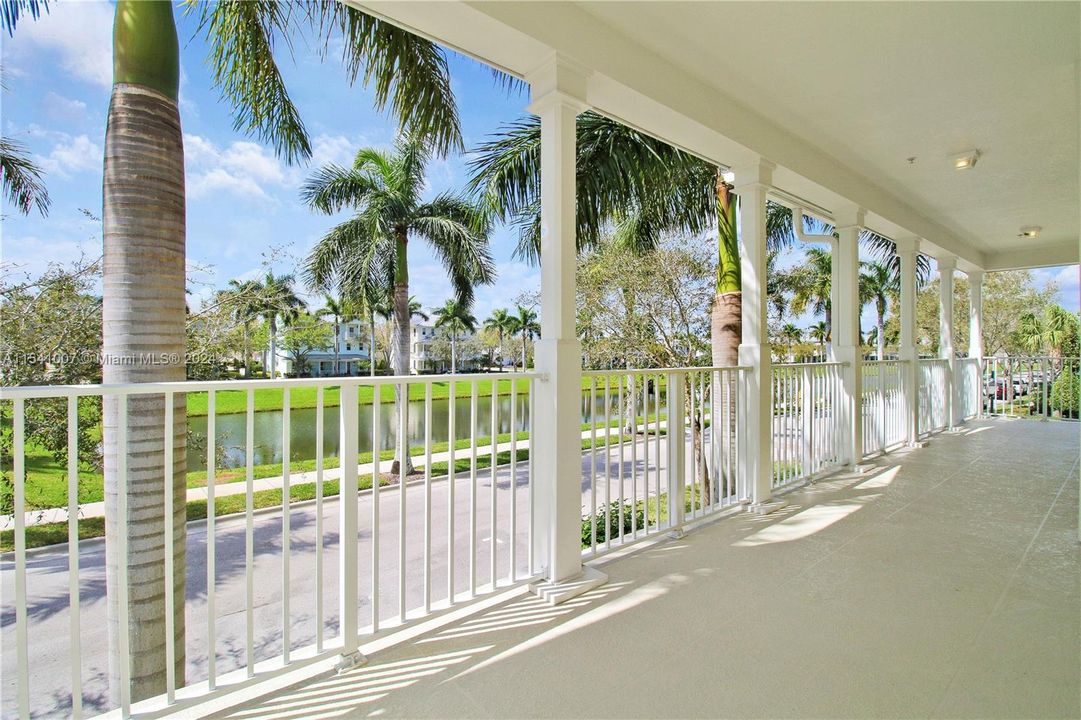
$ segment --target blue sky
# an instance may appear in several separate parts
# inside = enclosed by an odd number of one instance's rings
[[[314,156],[310,166],[288,166],[255,140],[234,131],[228,107],[220,102],[204,63],[207,47],[196,31],[195,19],[177,10],[182,59],[181,108],[185,139],[188,199],[188,255],[195,303],[232,278],[257,277],[269,257],[277,272],[290,271],[336,219],[311,213],[298,200],[298,187],[310,169],[327,162],[347,163],[361,145],[387,146],[393,139],[394,123],[373,109],[370,94],[361,86],[349,87],[334,52],[324,61],[315,48],[298,39],[291,62],[284,47],[277,54],[289,88],[313,139]],[[35,273],[50,262],[100,255],[100,226],[84,217],[81,207],[100,215],[102,146],[111,81],[111,5],[105,2],[56,2],[42,19],[21,24],[13,38],[2,38],[3,73],[7,89],[2,98],[3,134],[26,144],[45,171],[53,205],[49,218],[21,217],[5,204],[1,258]],[[498,87],[487,68],[466,58],[451,56],[452,82],[460,107],[466,147],[474,146],[500,125],[521,115],[527,99]],[[484,319],[494,307],[508,307],[520,292],[539,288],[539,271],[512,257],[516,236],[511,228],[498,228],[491,242],[500,275],[495,285],[479,289],[474,314]],[[410,247],[411,292],[427,307],[438,305],[451,293],[444,272],[420,241]],[[468,176],[463,157],[434,161],[429,172],[430,194],[462,187]],[[1058,281],[1063,305],[1078,310],[1078,273],[1075,267],[1037,271],[1038,282]],[[796,319],[803,326],[811,322],[809,317]]]

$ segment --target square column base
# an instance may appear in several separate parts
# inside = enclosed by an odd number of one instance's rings
[[[767,515],[782,509],[789,504],[783,500],[769,500],[764,502],[751,504],[747,506],[747,512],[752,515],[761,516]]]
[[[607,575],[589,566],[584,566],[581,574],[563,581],[541,581],[529,585],[529,591],[552,606],[560,604],[607,583],[608,579]]]

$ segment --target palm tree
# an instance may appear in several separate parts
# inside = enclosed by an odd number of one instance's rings
[[[104,382],[138,382],[183,379],[185,214],[182,132],[178,107],[179,47],[171,3],[117,0],[114,29],[114,84],[108,115],[104,163],[103,351],[118,358],[176,356],[178,362],[147,365],[121,362],[107,363]],[[290,37],[305,29],[313,31],[326,50],[338,34],[348,79],[371,85],[377,107],[390,109],[403,129],[424,138],[441,154],[461,146],[460,128],[444,51],[433,43],[342,3],[219,2],[197,4],[201,31],[205,32],[213,81],[232,106],[236,127],[268,143],[289,162],[310,157],[312,145],[273,56],[274,45],[290,47]],[[111,693],[115,702],[121,695],[119,667],[130,659],[117,657],[122,633],[138,640],[130,655],[132,674],[125,692],[134,702],[165,692],[165,644],[174,643],[178,682],[184,678],[184,471],[186,423],[184,395],[176,394],[173,478],[177,512],[175,606],[178,610],[174,639],[165,639],[162,567],[164,543],[144,539],[159,536],[163,513],[164,448],[149,441],[164,422],[164,406],[150,395],[129,401],[128,448],[139,471],[117,478],[117,400],[106,400],[104,427],[107,538],[123,532],[131,539],[126,559],[109,552],[107,571]],[[37,17],[46,0],[2,0],[0,21],[10,34],[22,13]],[[127,568],[128,597],[152,599],[121,628],[116,583],[121,579],[120,567]],[[117,515],[119,492],[139,499],[129,518]]]
[[[29,159],[27,149],[23,145],[7,138],[0,137],[0,173],[2,177],[3,191],[7,198],[24,215],[28,215],[35,206],[43,217],[47,215],[51,201],[43,181],[40,168]]]
[[[276,376],[276,360],[278,319],[288,322],[295,317],[304,304],[293,290],[294,277],[289,274],[276,276],[269,270],[264,280],[256,282],[253,286],[257,311],[268,324],[269,334],[269,357],[265,367],[272,379]]]
[[[781,339],[786,343],[787,349],[787,356],[791,362],[793,356],[793,346],[802,341],[802,332],[799,327],[792,323],[787,323],[781,329],[779,334]]]
[[[475,285],[493,281],[495,268],[488,249],[489,225],[480,207],[466,199],[445,192],[427,203],[421,201],[429,152],[428,144],[414,136],[401,135],[390,152],[367,147],[358,151],[350,169],[328,164],[310,177],[302,188],[302,198],[314,209],[329,215],[350,207],[355,216],[335,226],[318,242],[306,262],[304,274],[311,285],[323,287],[335,281],[342,287],[359,294],[368,286],[391,292],[393,312],[391,347],[391,364],[395,375],[410,374],[410,323],[408,245],[410,239],[422,238],[441,261],[449,275],[459,303],[471,304]],[[407,412],[406,398],[398,398],[399,412]],[[398,438],[400,456],[405,438]]]
[[[245,378],[251,379],[251,372],[250,359],[251,355],[250,342],[250,331],[251,323],[258,317],[260,312],[257,294],[258,283],[254,281],[241,281],[234,279],[229,281],[229,288],[226,300],[229,304],[234,322],[238,322],[242,325],[243,337],[243,352],[245,372]]]
[[[805,263],[789,271],[787,275],[787,282],[792,291],[791,310],[798,315],[810,308],[815,315],[824,315],[827,332],[832,335],[832,311],[831,302],[832,276],[832,255],[828,250],[818,247],[812,246],[805,249],[806,257]]]
[[[522,363],[521,367],[522,371],[526,371],[527,361],[527,349],[529,340],[536,336],[539,336],[540,330],[537,314],[534,310],[518,305],[516,308],[516,313],[512,318],[513,323],[511,327],[513,332],[521,334],[522,344]]]
[[[885,347],[885,317],[890,297],[899,292],[899,278],[886,264],[871,261],[863,263],[863,271],[860,278],[861,290],[861,296],[865,294],[875,304],[877,321],[875,336],[877,348],[876,359],[880,361],[884,359]]]
[[[336,376],[340,373],[340,330],[342,322],[347,322],[357,316],[355,310],[347,299],[342,297],[336,298],[329,294],[324,294],[325,306],[313,313],[317,317],[331,316],[332,320],[334,336],[334,360],[333,371]]]
[[[824,359],[826,355],[825,347],[830,338],[830,329],[828,324],[824,321],[819,321],[808,329],[808,334],[811,339],[819,344],[821,354]]]
[[[484,327],[489,330],[494,330],[498,335],[500,362],[503,363],[504,343],[505,335],[510,332],[513,332],[514,324],[514,319],[505,308],[498,308],[493,310],[489,318],[485,320]]]
[[[457,349],[457,341],[459,334],[467,332],[476,332],[477,320],[470,312],[470,308],[454,299],[448,299],[443,306],[432,311],[436,318],[434,325],[437,328],[445,328],[449,331],[451,339],[451,374],[456,373],[457,369],[456,359]]]

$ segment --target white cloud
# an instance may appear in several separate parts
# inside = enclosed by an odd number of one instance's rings
[[[363,145],[363,141],[354,141],[342,135],[330,135],[322,134],[315,137],[312,142],[312,156],[310,164],[310,168],[318,168],[330,163],[346,166],[351,165],[357,149]]]
[[[211,195],[218,192],[227,192],[239,196],[263,199],[270,199],[259,184],[250,178],[237,176],[222,168],[216,168],[207,172],[196,175],[188,182],[187,189],[188,198],[197,199]]]
[[[258,144],[250,141],[236,141],[222,149],[206,138],[190,134],[184,136],[186,168],[188,176],[188,189],[190,197],[198,199],[214,192],[226,192],[237,196],[267,200],[271,197],[268,191],[290,185],[289,179],[281,163],[270,151]]]
[[[86,171],[101,171],[103,153],[101,147],[89,140],[88,135],[81,135],[63,140],[55,144],[48,156],[40,158],[40,165],[45,171],[68,179],[75,173]]]
[[[54,121],[74,123],[82,123],[86,118],[87,106],[85,102],[64,97],[50,90],[41,101],[41,110],[46,117]]]
[[[56,55],[60,66],[75,77],[100,86],[109,87],[112,82],[112,30],[114,13],[112,4],[103,2],[50,3],[49,11],[36,20],[21,23],[15,37],[4,41],[19,61],[25,66],[36,66],[40,62],[30,50],[37,50]]]

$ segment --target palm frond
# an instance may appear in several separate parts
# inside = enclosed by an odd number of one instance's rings
[[[276,0],[248,0],[190,4],[200,12],[199,29],[205,32],[209,48],[208,60],[215,85],[233,108],[235,131],[254,135],[271,146],[290,163],[311,157],[311,143],[298,111],[289,95],[274,57],[275,42],[281,40],[288,46],[293,6]]]
[[[20,17],[25,14],[36,20],[40,15],[42,11],[48,13],[48,0],[0,0],[0,21],[10,36],[12,36]]]
[[[363,83],[372,89],[377,107],[383,109],[389,107],[404,132],[427,139],[434,151],[442,155],[462,148],[459,116],[451,85],[445,51],[432,42],[365,13],[344,3],[334,2],[319,5],[325,9],[323,21],[334,25],[344,34],[343,59],[352,82],[363,73]]]
[[[2,175],[3,191],[10,202],[17,207],[22,214],[28,215],[35,206],[42,217],[47,216],[51,201],[42,178],[41,170],[29,159],[26,148],[20,144],[5,138],[0,138],[0,171]]]
[[[325,214],[333,214],[348,205],[355,205],[372,194],[377,189],[369,176],[355,170],[347,169],[331,163],[317,170],[302,184],[300,196],[303,202]]]

